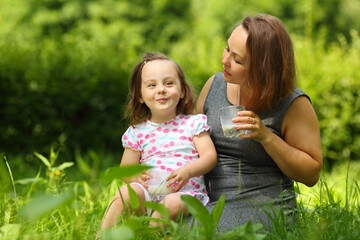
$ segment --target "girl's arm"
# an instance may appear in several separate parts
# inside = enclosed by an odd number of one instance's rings
[[[171,175],[171,179],[167,185],[169,187],[176,182],[179,182],[173,190],[173,193],[177,191],[186,184],[191,177],[199,176],[204,174],[210,171],[216,166],[217,162],[217,155],[214,144],[211,139],[208,131],[204,131],[198,135],[194,136],[193,141],[199,155],[199,158],[191,163],[184,166],[174,171]]]
[[[320,135],[317,118],[314,110],[311,104],[307,98],[303,96],[294,100],[286,112],[282,125],[282,139],[265,127],[255,113],[248,111],[239,112],[238,117],[234,119],[234,122],[244,122],[251,123],[253,117],[255,121],[254,125],[247,124],[242,126],[250,126],[252,131],[250,134],[241,135],[242,138],[252,138],[261,143],[264,148],[285,175],[294,180],[305,184],[310,187],[317,183],[322,166],[322,157]]]
[[[126,147],[122,156],[120,167],[125,166],[138,164],[140,161],[141,154],[140,151],[135,151],[131,149],[127,148]],[[129,183],[133,182],[137,182],[141,184],[146,188],[148,187],[145,181],[149,179],[149,177],[147,173],[143,173],[127,178],[123,179],[124,182]]]

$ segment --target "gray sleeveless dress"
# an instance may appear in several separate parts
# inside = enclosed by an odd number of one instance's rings
[[[214,79],[204,104],[204,112],[208,118],[208,123],[211,127],[211,136],[216,148],[218,156],[218,164],[212,171],[205,175],[205,180],[211,203],[206,207],[211,211],[215,205],[219,197],[224,194],[226,198],[226,204],[219,225],[220,231],[225,231],[240,225],[244,225],[250,220],[254,223],[259,223],[263,224],[265,228],[270,228],[269,216],[276,217],[280,209],[284,210],[285,216],[289,218],[288,222],[294,221],[296,203],[295,194],[293,190],[293,181],[283,174],[278,167],[266,152],[261,144],[252,139],[231,138],[227,138],[223,135],[219,115],[220,108],[232,105],[229,101],[226,94],[226,83],[223,77],[222,73],[217,73]],[[281,129],[283,118],[290,104],[299,96],[308,96],[301,90],[296,88],[291,95],[270,109],[257,113],[264,125],[281,138]]]

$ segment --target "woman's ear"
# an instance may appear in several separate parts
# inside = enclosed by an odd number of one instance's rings
[[[141,98],[139,98],[139,101],[142,105],[144,102],[145,101]]]

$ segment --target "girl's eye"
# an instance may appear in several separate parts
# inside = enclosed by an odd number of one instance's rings
[[[148,87],[155,87],[155,84],[148,84]]]
[[[173,85],[175,83],[171,82],[166,82],[166,85],[169,86]]]

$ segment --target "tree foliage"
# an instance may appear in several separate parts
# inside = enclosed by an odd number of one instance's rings
[[[359,131],[359,105],[356,101],[360,86],[355,80],[359,77],[359,37],[355,30],[360,28],[360,19],[357,15],[360,5],[357,1],[345,0],[331,0],[331,4],[322,0],[241,1],[229,0],[217,1],[175,0],[19,0],[0,1],[0,122],[0,151],[8,153],[31,153],[35,151],[46,152],[51,144],[71,152],[75,149],[101,149],[111,152],[121,151],[120,138],[128,123],[122,118],[128,92],[128,80],[133,68],[146,51],[157,51],[165,53],[174,59],[183,67],[189,81],[197,93],[210,76],[221,69],[221,54],[230,31],[244,16],[262,12],[274,15],[283,20],[294,39],[299,76],[299,84],[311,97],[320,122],[324,157],[329,164],[346,158],[358,159],[360,154]]]

